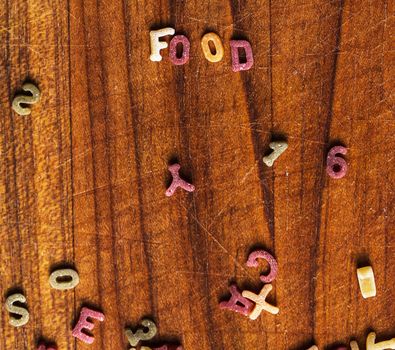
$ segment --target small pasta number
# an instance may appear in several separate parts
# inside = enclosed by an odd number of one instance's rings
[[[346,148],[342,146],[336,146],[332,148],[331,148],[327,156],[327,165],[326,169],[328,174],[331,178],[338,179],[342,178],[346,175],[348,168],[348,166],[346,160],[338,155],[339,154],[343,155],[347,154],[347,148]]]

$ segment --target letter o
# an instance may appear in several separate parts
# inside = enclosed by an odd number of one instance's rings
[[[172,63],[176,65],[182,65],[188,62],[190,54],[190,43],[187,37],[183,35],[175,35],[170,42],[169,52],[169,56]],[[181,57],[177,57],[177,46],[178,44],[182,44],[182,49],[183,49]]]
[[[59,290],[66,290],[75,288],[79,283],[79,276],[77,272],[75,270],[71,269],[59,269],[51,273],[49,280],[49,282],[52,288]],[[70,278],[70,280],[64,281],[58,281],[59,278],[68,278],[66,277]]]
[[[224,55],[224,50],[221,39],[220,38],[217,34],[213,33],[207,33],[202,37],[201,41],[201,45],[205,58],[210,62],[217,62],[221,61]],[[214,44],[216,52],[215,54],[212,53],[209,44],[210,41]]]

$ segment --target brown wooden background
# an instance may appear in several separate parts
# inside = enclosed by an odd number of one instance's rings
[[[395,336],[395,251],[394,22],[395,3],[391,0],[65,0],[0,0],[0,71],[1,77],[0,162],[0,285],[3,304],[10,291],[22,290],[27,297],[31,321],[20,330],[9,326],[9,315],[2,306],[0,349],[34,349],[39,337],[55,341],[60,349],[129,349],[124,332],[125,325],[135,325],[145,316],[153,317],[159,328],[158,345],[167,340],[180,341],[186,350],[221,349],[304,350],[315,342],[324,350],[355,337],[362,344],[369,329],[377,330],[380,340]],[[280,271],[269,300],[281,307],[279,316],[263,313],[257,322],[218,308],[218,301],[227,296],[227,284],[236,280],[240,286],[260,290],[259,270],[247,269],[244,262],[252,248],[258,246],[268,248],[278,259]],[[170,25],[191,39],[191,60],[180,68],[169,63],[167,49],[161,64],[149,61],[149,29]],[[94,328],[95,342],[91,347],[73,339],[70,332],[82,305],[93,305],[104,311],[107,320]],[[28,118],[15,115],[10,107],[13,96],[27,78],[38,83],[43,96]],[[253,47],[255,66],[248,72],[232,73],[229,44],[230,38],[247,38]],[[324,167],[327,148],[336,143],[347,145],[349,170],[344,180],[328,179]],[[82,281],[75,290],[63,292],[50,289],[47,278],[53,267],[67,263],[76,266]],[[178,192],[171,199],[163,196],[170,177],[166,166],[177,158],[186,176],[198,187],[195,193]],[[208,30],[220,34],[226,51],[224,61],[213,65],[204,59],[199,40]],[[363,301],[357,284],[356,267],[369,261],[375,270],[378,297]],[[290,146],[270,170],[261,162],[273,134],[287,138]]]

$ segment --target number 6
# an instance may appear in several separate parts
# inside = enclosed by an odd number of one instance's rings
[[[329,176],[335,179],[339,179],[345,176],[348,168],[346,161],[341,157],[335,155],[340,154],[346,155],[345,154],[347,153],[347,149],[345,147],[341,146],[336,146],[332,148],[331,148],[327,156],[327,167],[326,169]]]

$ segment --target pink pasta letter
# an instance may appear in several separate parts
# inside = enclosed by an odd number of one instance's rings
[[[248,70],[252,67],[254,62],[252,49],[250,44],[248,41],[244,40],[231,40],[230,42],[231,48],[232,66],[232,70],[235,72]],[[246,58],[246,62],[242,63],[240,61],[239,49],[244,49]]]
[[[104,321],[104,314],[101,313],[90,309],[86,307],[83,307],[80,314],[80,317],[77,323],[72,332],[73,336],[88,344],[92,344],[94,340],[94,337],[82,332],[83,328],[91,331],[94,327],[94,325],[92,322],[88,321],[88,318],[95,319],[100,321]]]

